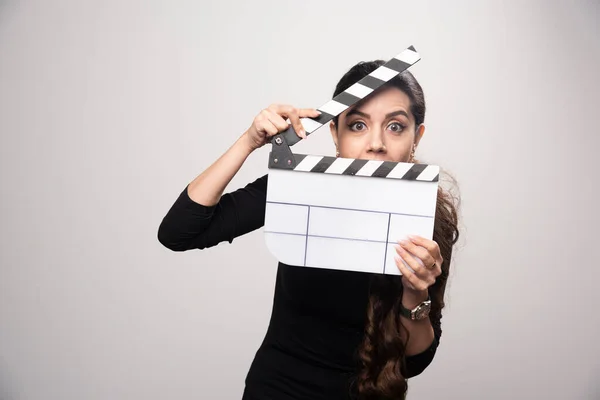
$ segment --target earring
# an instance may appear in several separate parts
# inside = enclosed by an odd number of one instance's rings
[[[416,146],[413,143],[413,145],[410,156],[409,162],[414,162],[414,159]]]
[[[336,148],[336,157],[340,157],[340,153]]]

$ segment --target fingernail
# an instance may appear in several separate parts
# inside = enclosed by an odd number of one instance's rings
[[[304,130],[300,130],[299,133],[300,136],[304,138],[306,138],[306,135]]]
[[[404,246],[405,245],[409,244],[408,243],[408,241],[404,239],[400,240],[399,239],[399,243]]]

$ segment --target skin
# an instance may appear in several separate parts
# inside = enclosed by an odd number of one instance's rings
[[[418,128],[410,111],[410,99],[405,93],[393,87],[383,89],[375,96],[371,96],[340,114],[337,127],[332,121],[330,128],[333,141],[341,157],[375,160],[383,160],[399,162],[409,162],[412,148],[418,146],[425,129],[422,123]]]
[[[330,125],[332,137],[341,157],[402,162],[410,162],[411,150],[419,144],[425,129],[423,125],[416,127],[414,118],[410,111],[410,100],[406,94],[395,88],[382,88],[376,95],[370,96],[339,116],[339,126]],[[318,110],[308,108],[304,109],[282,104],[272,104],[257,115],[250,126],[222,156],[188,184],[188,195],[195,202],[209,207],[217,204],[225,189],[251,153],[268,143],[271,136],[286,130],[290,123],[301,139],[307,138],[300,118],[319,116]],[[428,289],[440,274],[442,261],[438,245],[434,241],[420,237],[410,237],[408,241],[400,242],[396,248],[397,254],[396,263],[402,275],[403,292],[402,303],[407,309],[412,309],[428,297]],[[418,321],[414,321],[401,317],[410,337],[405,336],[406,332],[400,332],[406,341],[406,355],[417,354],[427,349],[435,337],[429,318]],[[395,112],[394,116],[387,115]]]

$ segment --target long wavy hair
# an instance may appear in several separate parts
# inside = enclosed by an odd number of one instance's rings
[[[355,382],[359,400],[373,400],[404,399],[408,390],[405,358],[405,343],[402,337],[408,338],[408,332],[399,318],[399,308],[402,298],[402,289],[401,276],[384,275],[376,274],[371,279],[371,287],[367,309],[367,319],[364,338],[358,350],[361,366]],[[442,273],[428,290],[432,302],[430,318],[436,337],[441,337],[441,312],[445,305],[444,296],[451,260],[452,248],[457,241],[459,236],[457,211],[458,205],[457,198],[449,191],[445,191],[440,183],[438,190],[433,238],[438,244],[444,261],[441,267]],[[422,88],[410,71],[404,71],[385,84],[400,88],[409,97],[416,127],[424,122],[426,106]],[[341,79],[334,90],[334,97],[386,62],[382,60],[356,63]],[[332,121],[338,126],[338,117]]]

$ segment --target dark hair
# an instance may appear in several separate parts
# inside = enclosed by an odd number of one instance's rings
[[[400,320],[399,308],[402,297],[402,289],[401,276],[377,275],[371,277],[371,287],[367,311],[367,319],[363,341],[358,349],[358,353],[362,367],[354,382],[360,399],[367,400],[401,399],[405,397],[407,389],[405,358],[405,343],[402,336],[408,338],[408,332]],[[430,318],[436,338],[441,337],[441,310],[445,307],[444,294],[451,261],[452,248],[459,236],[458,227],[457,205],[452,195],[442,189],[440,184],[438,191],[433,238],[438,244],[444,261],[441,267],[442,273],[428,290],[432,303]],[[404,71],[387,82],[384,86],[392,86],[400,89],[409,97],[411,104],[410,110],[414,117],[416,128],[424,121],[426,107],[422,88],[410,71]],[[334,97],[385,63],[381,60],[367,62],[360,62],[351,68],[341,79],[335,88]],[[337,116],[333,121],[337,127],[338,121]],[[401,330],[406,334],[401,336]]]

